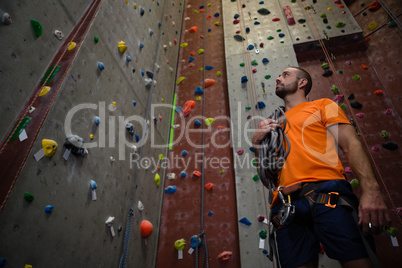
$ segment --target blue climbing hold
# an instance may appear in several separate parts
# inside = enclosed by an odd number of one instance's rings
[[[206,66],[205,67],[206,70],[211,70],[215,68],[212,66],[208,66],[210,65]]]
[[[151,12],[151,8],[149,8],[149,12]]]
[[[235,14],[234,16],[234,20],[235,19],[239,18],[239,14]]]
[[[167,186],[169,187],[165,188],[165,193],[170,194],[172,194],[176,192],[177,190],[177,186]]]
[[[200,8],[198,9],[203,9],[204,7],[204,5],[200,5]]]
[[[251,222],[245,217],[243,217],[243,218],[239,220],[239,222],[249,226],[251,225]]]
[[[281,33],[279,33],[279,37],[281,37],[281,38],[285,36],[285,34]]]
[[[136,101],[134,99],[132,103],[133,103],[133,106],[136,106]]]
[[[140,48],[141,50],[144,46],[144,45],[141,41],[140,43]]]
[[[254,147],[249,147],[249,150],[254,153]]]
[[[260,5],[264,4],[264,1],[260,1],[259,3]]]
[[[256,109],[262,109],[266,107],[265,103],[261,101],[259,101],[255,106]]]
[[[194,95],[200,94],[204,94],[203,89],[202,91],[201,87],[198,86],[195,91]]]
[[[162,23],[160,22],[158,22],[158,27],[161,27],[162,25]]]
[[[157,2],[157,6],[159,6],[159,2]]]
[[[266,64],[267,63],[270,61],[266,58],[263,58],[262,63]]]
[[[246,27],[246,33],[249,33],[250,32],[250,28],[248,27]]]
[[[191,248],[195,249],[197,247],[201,247],[202,245],[202,243],[200,237],[196,236],[198,235],[193,235],[195,236],[192,236],[190,240],[191,244],[191,246],[190,244]]]
[[[219,17],[219,13],[215,13],[214,16],[215,17]]]
[[[186,172],[184,171],[181,172],[181,177],[183,178],[187,176]]]
[[[179,10],[178,10],[180,14],[181,12],[180,8]]]
[[[103,63],[102,62],[98,62],[98,67],[100,70],[104,70],[104,68],[105,68]]]
[[[211,32],[213,30],[210,28],[208,28],[208,32]]]
[[[150,36],[152,36],[154,34],[153,30],[150,30],[149,34],[150,32]]]
[[[129,62],[133,61],[132,60],[131,57],[127,55],[126,57],[126,61]]]
[[[176,29],[175,33],[178,34],[178,31]]]
[[[210,216],[214,213],[211,211],[209,211],[208,214]]]
[[[53,205],[49,205],[45,207],[45,212],[47,213],[51,213],[54,208],[54,206]]]
[[[182,107],[178,106],[175,108],[175,111],[180,114],[182,110]]]
[[[94,117],[94,122],[97,127],[101,122],[99,117],[97,116]]]
[[[91,189],[97,189],[97,185],[95,181],[94,180],[90,180],[90,185]]]
[[[141,75],[144,76],[145,74],[145,73],[142,69],[141,71]]]
[[[189,60],[189,62],[191,62],[195,60],[195,58],[194,57],[190,57]]]
[[[257,21],[256,22],[255,20],[254,25],[259,25],[261,23]]]
[[[248,47],[248,50],[253,50],[254,48],[254,46],[250,44]]]
[[[143,16],[145,11],[141,6],[140,9],[140,15]]]
[[[248,82],[247,76],[243,76],[241,79],[241,83],[243,84]]]
[[[138,143],[140,139],[139,135],[135,134],[135,139],[137,143]]]
[[[195,120],[194,122],[197,127],[200,127],[201,126],[201,122],[199,120]]]
[[[189,153],[185,150],[182,151],[182,156],[185,156]]]
[[[263,252],[262,253],[266,255],[267,253],[268,255],[268,251],[265,249],[261,251]]]

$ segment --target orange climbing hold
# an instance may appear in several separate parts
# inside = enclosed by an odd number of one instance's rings
[[[213,183],[208,183],[204,186],[209,192],[213,187],[214,186]]]
[[[365,38],[364,41],[368,42],[371,38],[370,36],[369,36]]]
[[[145,238],[146,238],[151,235],[152,231],[153,231],[153,227],[152,223],[146,220],[143,220],[140,227],[141,233],[141,235]]]
[[[190,62],[189,67],[194,67],[194,65],[195,64],[191,63]]]
[[[228,251],[224,251],[218,255],[218,259],[219,258],[224,261],[231,259],[232,255],[233,255],[232,252]]]
[[[212,18],[212,15],[208,15],[207,18],[207,19]]]
[[[195,53],[193,52],[188,53],[192,56],[195,56]]]
[[[203,13],[206,11],[204,9],[200,9],[200,12]]]
[[[216,81],[214,79],[210,79],[208,78],[206,79],[205,79],[204,83],[204,87],[206,88],[215,84]]]
[[[377,90],[373,93],[376,95],[383,95],[383,91],[381,90]]]
[[[379,2],[377,1],[374,2],[370,5],[368,9],[371,11],[373,11],[378,10],[381,6]]]
[[[205,37],[202,35],[200,35],[200,38],[203,39]]]
[[[344,5],[341,4],[337,6],[340,8],[344,8]]]
[[[194,176],[199,177],[201,176],[201,173],[198,171],[194,171],[193,174]]]
[[[361,67],[365,70],[369,69],[368,68],[368,66],[364,64],[362,64]]]
[[[187,101],[184,105],[182,111],[184,116],[186,116],[191,113],[191,111],[195,106],[195,102],[191,100],[189,101]]]
[[[197,32],[198,28],[197,26],[192,26],[194,27],[191,27],[189,31],[190,33],[194,33]]]

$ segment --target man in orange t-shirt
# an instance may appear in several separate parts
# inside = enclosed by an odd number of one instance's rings
[[[306,98],[312,87],[311,77],[304,69],[297,67],[289,67],[284,70],[276,80],[276,95],[284,100],[287,123],[285,133],[289,140],[290,152],[282,169],[278,175],[278,181],[275,186],[287,187],[305,183],[326,182],[317,190],[323,192],[337,192],[341,195],[350,196],[356,199],[349,184],[345,179],[344,170],[338,156],[338,145],[345,153],[352,169],[359,179],[361,190],[360,204],[355,208],[358,212],[358,226],[349,211],[349,207],[341,206],[329,207],[322,204],[316,204],[311,214],[309,201],[305,198],[296,198],[292,203],[295,207],[295,214],[294,219],[276,231],[277,242],[280,262],[282,267],[317,267],[318,261],[319,243],[323,245],[327,254],[331,258],[339,260],[343,267],[373,267],[362,241],[359,235],[359,224],[364,233],[379,233],[383,227],[390,225],[390,218],[366,153],[357,137],[355,130],[337,104],[331,100],[324,99],[308,102]],[[271,119],[266,119],[259,124],[253,139],[254,148],[257,158],[259,153],[258,147],[271,131],[282,126],[276,121]],[[277,205],[279,200],[277,191],[275,191],[272,206],[272,214],[278,213],[281,204]]]

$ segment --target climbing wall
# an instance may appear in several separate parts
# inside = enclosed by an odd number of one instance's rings
[[[160,105],[172,103],[176,69],[178,46],[173,42],[180,37],[183,1],[105,1],[69,1],[68,5],[57,1],[43,1],[32,3],[13,2],[0,4],[0,8],[12,16],[12,24],[0,26],[2,61],[0,77],[4,96],[2,103],[1,135],[3,140],[20,113],[32,117],[25,128],[28,138],[22,141],[18,139],[2,144],[1,159],[2,211],[0,217],[0,258],[7,261],[8,267],[23,267],[28,264],[38,267],[81,267],[85,266],[116,267],[122,259],[128,266],[153,267],[156,262],[162,190],[155,185],[154,178],[157,172],[162,178],[164,170],[157,169],[159,159],[167,154],[167,147],[154,148],[153,144],[167,144],[170,126],[171,109]],[[88,154],[84,157],[71,154],[66,158],[64,143],[68,134],[76,134],[84,139]],[[61,67],[49,85],[50,91],[42,97],[40,82],[52,61]],[[33,155],[43,151],[41,143],[43,139],[53,140],[59,145],[53,156],[36,160]],[[154,225],[152,234],[145,240],[141,235],[140,225],[144,219]],[[29,19],[34,19],[41,24],[42,34],[37,37],[31,24]],[[65,37],[60,40],[53,34],[56,29],[61,30]],[[4,185],[14,188],[8,196],[4,196]],[[128,132],[126,123],[132,123],[134,134]],[[111,226],[105,224],[109,217],[114,217]],[[30,94],[35,98],[35,105],[31,104]],[[27,112],[30,106],[35,106],[33,113]],[[140,212],[138,206],[139,200],[144,205]],[[94,124],[99,116],[100,124]],[[75,47],[71,46],[70,41],[75,42]],[[93,201],[93,191],[97,197]]]

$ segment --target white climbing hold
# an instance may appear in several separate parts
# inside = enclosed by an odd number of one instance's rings
[[[55,30],[54,35],[60,40],[62,40],[64,36],[64,34],[59,30]]]
[[[144,206],[142,202],[140,201],[138,201],[138,207],[139,211],[143,211],[144,210]]]

